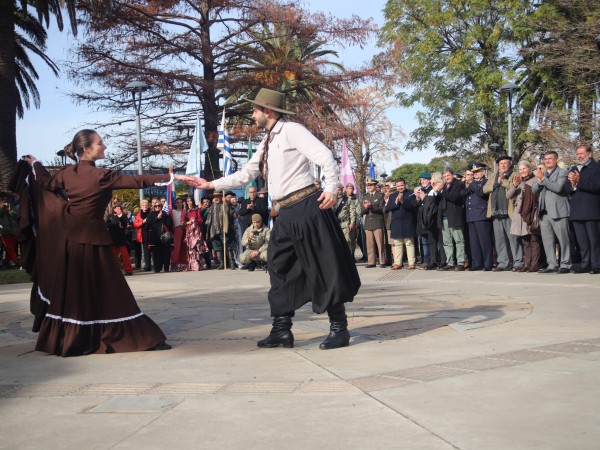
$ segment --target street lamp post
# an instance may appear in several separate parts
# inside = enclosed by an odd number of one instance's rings
[[[385,184],[388,176],[387,173],[384,172],[380,174],[381,178],[383,179],[383,183]]]
[[[512,158],[513,154],[512,137],[512,105],[513,95],[520,91],[520,87],[514,83],[510,82],[501,87],[500,90],[501,93],[508,93],[508,155]]]
[[[501,146],[500,144],[496,143],[493,143],[489,144],[489,146],[490,150],[491,149],[493,153],[494,163],[494,173],[496,169],[496,161],[498,150]]]
[[[136,126],[137,144],[138,166],[138,174],[143,175],[142,155],[141,138],[141,133],[140,112],[141,108],[142,92],[146,91],[151,87],[147,84],[140,81],[132,81],[125,86],[125,90],[132,93],[133,104],[136,114]],[[144,199],[143,189],[139,189],[139,196],[140,202]]]
[[[512,157],[512,104],[513,94],[515,94],[522,89],[514,83],[510,82],[500,88],[500,92],[508,94],[508,156]]]

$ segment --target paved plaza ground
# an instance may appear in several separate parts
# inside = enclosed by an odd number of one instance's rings
[[[266,272],[228,271],[136,275],[127,279],[143,311],[160,324],[174,348],[168,351],[61,358],[33,351],[35,340],[28,308],[30,284],[0,286],[0,448],[5,449],[328,449],[448,449],[475,450],[536,449],[595,450],[600,449],[600,275],[557,275],[477,272],[397,271],[359,266],[363,286],[348,310],[352,338],[349,348],[323,351],[317,347],[329,330],[327,316],[313,314],[308,305],[297,312],[293,329],[297,343],[294,349],[258,349],[255,342],[269,333],[270,321],[267,299],[268,279]]]

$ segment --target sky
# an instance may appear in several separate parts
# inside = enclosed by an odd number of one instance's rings
[[[72,138],[77,131],[94,123],[100,122],[108,115],[102,111],[97,111],[84,105],[76,105],[67,93],[73,88],[72,81],[68,80],[65,74],[60,74],[58,78],[36,57],[32,56],[33,62],[41,77],[37,84],[41,98],[41,108],[26,110],[24,118],[17,121],[17,142],[19,155],[31,154],[43,161],[52,161],[57,151],[61,150]],[[382,10],[386,0],[373,0],[369,2],[362,0],[304,0],[303,3],[308,10],[328,12],[337,17],[350,17],[353,13],[363,18],[372,17],[380,27],[384,21]],[[61,67],[61,61],[69,59],[69,48],[76,42],[70,31],[59,32],[56,23],[52,22],[48,31],[48,55]],[[376,44],[373,40],[370,45],[363,49],[356,47],[338,49],[342,64],[349,66],[359,65],[368,60],[377,52]],[[435,155],[433,151],[427,150],[422,152],[406,152],[396,161],[383,163],[378,172],[386,171],[389,175],[392,170],[400,164],[419,162],[427,163]],[[397,108],[390,111],[388,115],[393,123],[399,125],[407,136],[417,125],[415,117],[416,109]],[[123,126],[130,126],[132,134],[136,133],[132,122]]]

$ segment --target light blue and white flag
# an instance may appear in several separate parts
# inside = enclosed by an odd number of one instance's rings
[[[219,131],[219,135],[218,139],[217,148],[223,149],[223,175],[226,176],[233,174],[232,162],[232,158],[230,146],[228,133],[225,127],[225,109],[224,107],[222,117],[221,128]]]
[[[188,160],[186,168],[186,175],[190,175],[198,177],[202,177],[202,164],[201,159],[203,154],[208,148],[208,146],[200,119],[199,114],[197,115],[194,132],[192,141],[188,156]],[[196,204],[198,204],[202,196],[201,190],[191,188],[194,190],[193,194]]]

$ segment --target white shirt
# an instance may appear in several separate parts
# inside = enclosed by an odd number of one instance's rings
[[[268,154],[268,190],[273,199],[278,200],[295,191],[314,183],[315,179],[311,172],[309,162],[319,165],[325,175],[326,192],[336,193],[338,176],[338,168],[331,151],[301,124],[286,121],[281,119],[274,126],[270,134],[270,139]],[[259,165],[264,152],[264,145],[267,137],[266,135],[254,155],[241,170],[229,176],[213,181],[215,190],[219,191],[245,185],[260,175]]]

